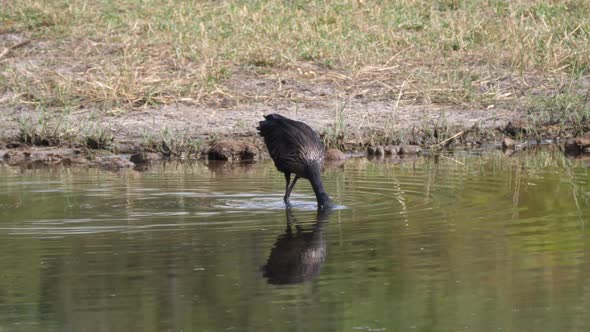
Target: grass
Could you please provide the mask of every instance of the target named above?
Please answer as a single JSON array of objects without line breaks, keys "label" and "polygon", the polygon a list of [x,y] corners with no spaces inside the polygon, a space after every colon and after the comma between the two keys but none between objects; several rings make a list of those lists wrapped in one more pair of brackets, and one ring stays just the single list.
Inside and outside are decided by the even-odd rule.
[{"label": "grass", "polygon": [[77,129],[70,126],[69,122],[65,121],[65,118],[61,117],[60,118],[52,117],[46,113],[42,112],[38,119],[35,120],[31,118],[18,118],[19,129],[18,140],[22,143],[30,145],[43,146],[57,146],[74,141],[77,133]]},{"label": "grass", "polygon": [[116,150],[114,142],[115,138],[111,128],[92,122],[96,119],[90,118],[85,121],[73,122],[68,117],[68,113],[55,114],[41,109],[37,118],[27,117],[21,117],[17,119],[19,128],[16,140],[20,143],[33,146],[61,146],[66,145],[83,148],[87,150],[108,150],[112,151]]},{"label": "grass", "polygon": [[529,131],[532,131],[534,136],[538,139],[545,135],[537,133],[539,126],[534,122],[540,122],[551,125],[556,125],[560,128],[568,127],[574,136],[580,135],[590,130],[590,89],[586,88],[585,92],[582,91],[571,82],[568,82],[560,87],[557,91],[549,95],[539,96],[531,98],[528,113]]},{"label": "grass", "polygon": [[81,145],[87,149],[96,150],[109,150],[114,149],[114,142],[115,138],[113,134],[111,129],[103,126],[92,125],[87,127],[83,127],[82,140]]},{"label": "grass", "polygon": [[[370,1],[352,0],[316,1],[180,1],[131,0],[111,1],[24,0],[3,2],[0,14],[0,49],[9,50],[0,60],[0,100],[4,94],[14,103],[46,108],[63,108],[128,109],[180,102],[189,103],[216,102],[221,99],[231,103],[246,103],[260,100],[244,86],[231,83],[233,78],[244,80],[263,77],[273,82],[287,79],[305,84],[336,86],[337,94],[360,95],[366,99],[392,99],[404,104],[445,104],[483,107],[521,98],[534,87],[540,94],[548,94],[564,77],[575,82],[590,75],[590,2],[583,0],[555,1],[515,0],[440,0]],[[264,99],[296,100],[301,97],[273,89]],[[19,40],[31,40],[30,44],[10,50]],[[578,103],[576,107],[588,108]]]},{"label": "grass", "polygon": [[345,110],[346,112],[346,103],[341,100],[335,112],[335,122],[328,126],[322,136],[322,139],[326,147],[339,149],[343,150],[347,132],[346,127]]},{"label": "grass", "polygon": [[165,127],[156,136],[152,133],[142,132],[141,149],[145,151],[157,152],[169,157],[184,159],[191,158],[198,158],[203,153],[204,143],[202,139],[193,135],[185,130],[172,129]]},{"label": "grass", "polygon": [[[22,117],[18,119],[19,129],[16,139],[20,143],[32,146],[66,146],[82,148],[89,153],[93,150],[105,150],[113,152],[118,152],[117,143],[112,129],[104,125],[95,123],[93,117],[85,121],[73,123],[64,112],[59,116],[40,110],[40,116],[35,119],[28,117]],[[202,139],[185,130],[180,130],[164,127],[157,133],[143,132],[139,143],[141,151],[157,152],[169,157],[184,159],[189,158],[199,158],[205,145]]]}]

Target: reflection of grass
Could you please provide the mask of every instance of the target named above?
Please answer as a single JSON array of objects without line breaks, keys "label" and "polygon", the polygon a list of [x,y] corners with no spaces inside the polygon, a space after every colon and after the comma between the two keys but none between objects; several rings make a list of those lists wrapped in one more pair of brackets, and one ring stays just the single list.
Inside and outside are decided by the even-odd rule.
[{"label": "reflection of grass", "polygon": [[[309,83],[329,81],[362,93],[370,98],[395,98],[401,89],[400,78],[411,77],[404,89],[404,103],[489,104],[516,97],[531,85],[537,87],[565,71],[574,78],[588,73],[590,41],[590,3],[582,0],[564,2],[518,1],[390,1],[377,4],[364,1],[291,1],[273,0],[200,2],[175,0],[171,1],[50,1],[32,0],[28,1],[5,1],[0,16],[0,33],[14,32],[33,41],[29,46],[11,50],[0,63],[0,90],[16,92],[19,101],[43,106],[68,107],[95,105],[105,109],[116,107],[138,107],[181,101],[197,102],[210,98],[228,98],[240,101],[250,97],[223,83],[236,72],[282,78],[289,77]],[[14,45],[4,40],[0,45],[8,48]],[[511,76],[523,77],[520,83]]]},{"label": "reflection of grass", "polygon": [[[338,201],[350,207],[333,212],[324,234],[329,255],[317,283],[270,289],[261,283],[259,270],[278,236],[285,234],[285,211],[233,211],[218,207],[227,194],[252,192],[265,195],[284,191],[284,179],[271,162],[256,164],[246,170],[235,166],[228,175],[212,177],[205,163],[155,165],[141,176],[75,168],[62,172],[0,167],[0,182],[6,193],[0,196],[0,205],[15,208],[0,210],[3,222],[19,229],[36,218],[56,221],[28,231],[36,235],[5,234],[2,239],[11,250],[0,262],[5,275],[0,281],[6,300],[15,305],[46,302],[46,311],[71,313],[73,326],[87,326],[86,316],[73,314],[83,309],[106,316],[118,307],[117,321],[103,320],[104,327],[132,326],[137,330],[150,330],[156,323],[137,319],[137,301],[150,302],[141,308],[142,317],[155,317],[154,311],[186,318],[174,322],[179,329],[225,330],[229,325],[284,330],[305,318],[305,326],[324,331],[352,331],[354,327],[393,330],[476,330],[518,330],[555,331],[574,323],[582,329],[590,323],[584,304],[588,296],[588,235],[570,219],[574,207],[565,171],[570,168],[582,190],[587,191],[588,170],[570,165],[578,162],[555,152],[539,151],[506,157],[499,152],[476,156],[457,153],[451,157],[465,165],[447,159],[421,158],[382,164],[361,159],[349,160],[345,168],[326,171],[325,183],[331,195],[341,189]],[[125,230],[81,236],[74,233],[78,225],[57,223],[75,217],[83,205],[85,215],[103,216],[105,203],[121,207],[107,212],[115,227],[118,219]],[[517,166],[520,170],[519,219],[512,220],[512,184]],[[30,189],[47,189],[48,178],[67,191],[41,195]],[[300,223],[312,223],[314,212],[295,211]],[[38,241],[50,228],[63,232],[49,241]],[[108,197],[87,194],[90,187],[109,190]],[[192,294],[199,299],[179,297],[162,300],[162,294]],[[106,226],[98,217],[78,227]],[[301,182],[296,190],[313,195],[308,183]],[[589,212],[590,202],[579,199],[582,212]],[[400,196],[410,212],[401,216]],[[156,221],[166,229],[147,231]],[[40,315],[26,315],[19,321],[36,320]],[[141,188],[151,188],[149,193],[130,195]],[[172,211],[187,211],[187,215],[168,215]],[[144,198],[149,194],[159,194],[157,200]],[[370,203],[383,203],[379,212]],[[113,296],[113,285],[119,285],[117,296]],[[228,288],[228,280],[241,282]],[[268,197],[280,202],[281,194]],[[166,273],[175,276],[172,284]],[[26,176],[26,183],[15,180]],[[224,308],[233,308],[229,316]],[[98,300],[109,305],[95,305]]]}]

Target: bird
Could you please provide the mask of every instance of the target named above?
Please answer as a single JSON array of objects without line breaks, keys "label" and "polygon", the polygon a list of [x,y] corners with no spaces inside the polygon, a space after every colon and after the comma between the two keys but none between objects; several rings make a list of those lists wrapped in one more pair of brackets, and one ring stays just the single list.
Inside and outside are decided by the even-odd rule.
[{"label": "bird", "polygon": [[[319,210],[332,208],[332,203],[324,188],[321,178],[321,171],[324,161],[324,146],[317,132],[305,123],[293,120],[278,114],[264,115],[265,120],[259,122],[258,131],[263,138],[268,151],[277,169],[284,174],[286,182],[286,191],[284,197],[285,204],[289,207],[289,196],[299,178],[309,179],[316,197]],[[293,181],[290,180],[293,173],[294,175]]]}]

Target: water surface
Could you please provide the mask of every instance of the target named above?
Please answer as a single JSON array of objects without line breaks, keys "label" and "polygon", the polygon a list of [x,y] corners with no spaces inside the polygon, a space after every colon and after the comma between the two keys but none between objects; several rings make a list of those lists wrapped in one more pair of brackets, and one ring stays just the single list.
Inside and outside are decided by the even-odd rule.
[{"label": "water surface", "polygon": [[317,215],[314,197],[308,182],[302,179],[294,189],[292,211],[286,211],[283,206],[284,178],[269,161],[245,165],[161,164],[144,171],[110,172],[92,168],[33,168],[0,166],[0,330],[12,331],[458,331],[582,331],[590,329],[590,240],[587,222],[590,214],[590,168],[585,160],[564,158],[559,152],[537,152],[505,156],[501,152],[407,159],[372,160],[354,159],[324,172],[325,186],[340,207],[329,215]]}]

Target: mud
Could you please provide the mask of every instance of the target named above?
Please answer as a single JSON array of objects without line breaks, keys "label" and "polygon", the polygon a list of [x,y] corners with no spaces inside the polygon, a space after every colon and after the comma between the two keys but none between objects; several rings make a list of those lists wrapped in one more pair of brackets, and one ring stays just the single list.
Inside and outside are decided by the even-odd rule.
[{"label": "mud", "polygon": [[225,140],[223,141],[215,142],[207,151],[208,160],[222,160],[227,161],[250,160],[255,160],[260,158],[261,152],[262,149],[252,143],[233,140]]},{"label": "mud", "polygon": [[[204,140],[228,137],[256,137],[255,129],[264,114],[278,113],[293,119],[306,122],[320,133],[328,133],[337,128],[351,137],[365,137],[375,132],[384,131],[393,132],[438,125],[447,125],[459,129],[472,127],[476,125],[480,128],[489,128],[504,127],[508,123],[523,116],[521,112],[516,110],[478,109],[449,106],[414,106],[396,107],[395,101],[372,101],[368,102],[352,101],[343,106],[339,100],[319,102],[285,102],[273,105],[261,103],[247,104],[225,108],[181,104],[136,110],[107,112],[95,110],[78,110],[67,114],[56,112],[49,113],[52,117],[59,118],[60,123],[107,128],[114,136],[114,144],[124,147],[138,145],[146,135],[158,136],[164,131],[186,133]],[[31,110],[21,106],[12,107],[0,105],[0,136],[6,140],[19,134],[19,122],[25,120],[31,123],[37,123],[42,115],[39,111]]]},{"label": "mud", "polygon": [[[109,112],[82,108],[71,112],[39,112],[20,105],[0,104],[0,157],[8,164],[24,163],[78,165],[88,165],[114,169],[126,168],[176,156],[158,147],[158,140],[190,139],[202,142],[198,150],[191,146],[191,155],[175,153],[183,158],[204,158],[235,161],[268,158],[266,150],[255,129],[265,114],[278,113],[293,119],[306,122],[320,133],[329,148],[336,148],[342,151],[367,153],[368,147],[378,149],[372,153],[378,155],[414,154],[433,147],[468,146],[492,145],[499,146],[503,137],[526,134],[526,128],[521,124],[526,117],[521,108],[486,108],[427,105],[399,105],[396,101],[376,100],[368,101],[351,98],[344,101],[328,93],[309,90],[314,96],[299,101],[277,100],[267,103],[263,101],[236,105],[201,105],[181,104],[122,111],[113,110]],[[68,138],[53,147],[34,147],[23,144],[23,123],[40,126],[43,121],[69,129]],[[88,128],[99,128],[110,135],[105,141],[108,147],[84,135]],[[107,148],[109,157],[101,156],[96,147]],[[112,156],[133,155],[132,161],[127,157],[120,160]],[[183,146],[177,142],[176,150],[182,150]],[[341,155],[333,155],[337,159],[342,159]],[[586,147],[577,150],[583,152]]]},{"label": "mud", "polygon": [[325,155],[325,160],[330,161],[337,161],[344,160],[346,159],[346,155],[341,151],[337,149],[332,149],[327,149]]}]

